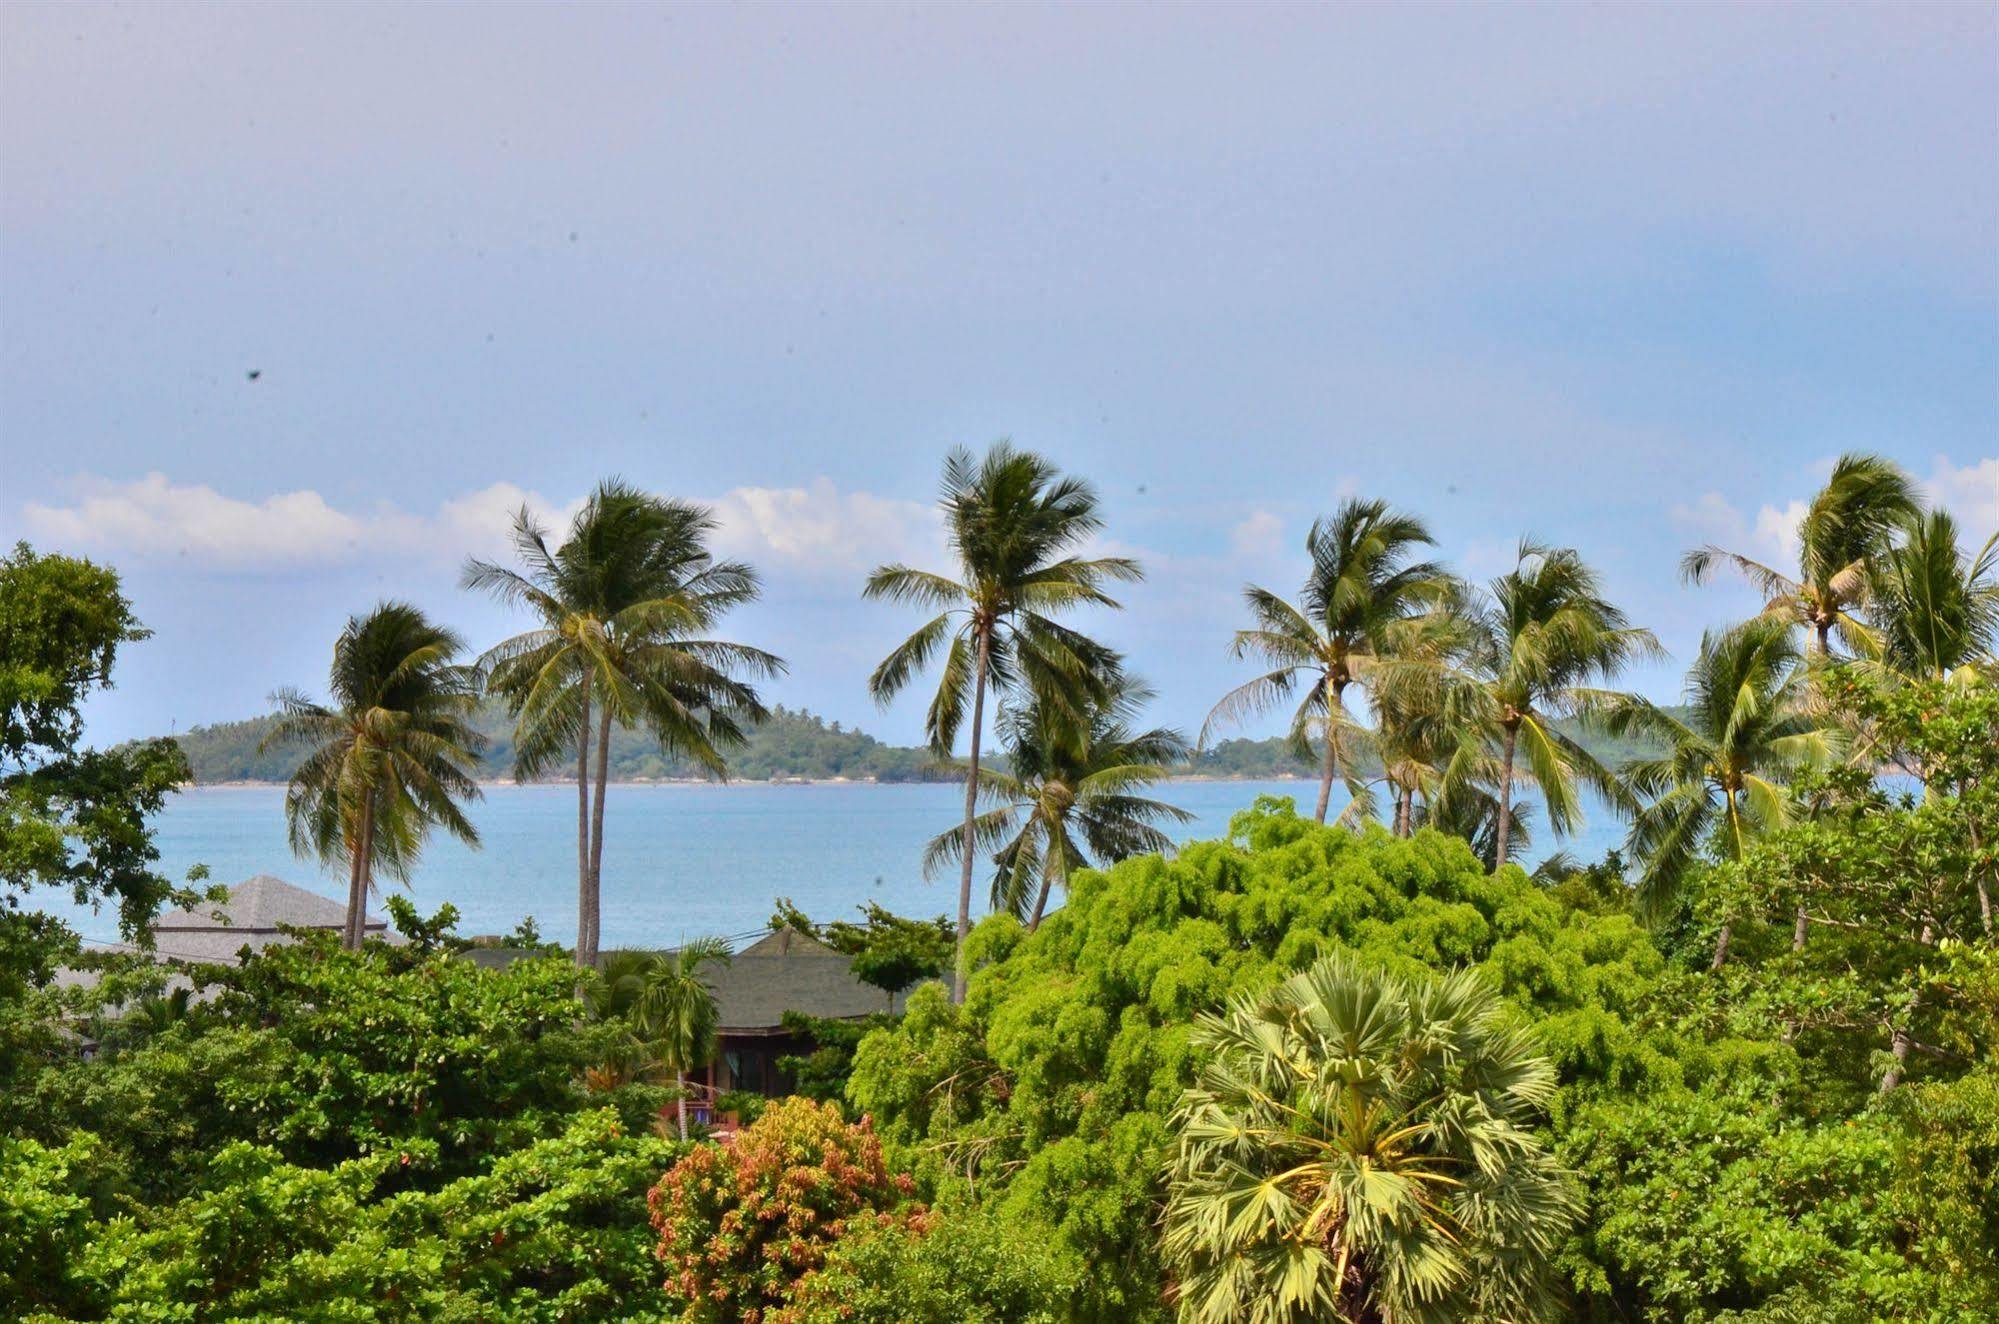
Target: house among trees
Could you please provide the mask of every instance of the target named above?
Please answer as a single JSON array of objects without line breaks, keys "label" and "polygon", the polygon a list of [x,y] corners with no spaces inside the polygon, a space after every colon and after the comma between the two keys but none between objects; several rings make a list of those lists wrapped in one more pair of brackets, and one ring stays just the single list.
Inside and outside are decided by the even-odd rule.
[{"label": "house among trees", "polygon": [[775,931],[734,956],[728,964],[713,967],[712,985],[717,1002],[720,1048],[704,1082],[711,1091],[745,1090],[773,1097],[789,1093],[795,1083],[777,1068],[778,1058],[811,1053],[815,1046],[810,1039],[785,1030],[782,1017],[789,1011],[823,1019],[854,1020],[890,1009],[884,994],[853,975],[850,958],[810,936],[786,929]]},{"label": "house among trees", "polygon": [[[717,1095],[735,1089],[776,1097],[789,1092],[794,1083],[778,1066],[779,1058],[812,1053],[816,1044],[784,1027],[784,1013],[793,1012],[820,1019],[857,1020],[892,1007],[887,994],[855,977],[849,957],[814,938],[787,928],[769,933],[724,963],[705,965],[701,971],[717,1003],[719,1047],[714,1061],[690,1081],[703,1105],[699,1121],[708,1122],[706,1104]],[[520,948],[472,948],[461,955],[488,968],[502,967],[535,954]]]},{"label": "house among trees", "polygon": [[[228,899],[220,903],[205,902],[161,914],[154,925],[155,944],[150,954],[157,959],[237,965],[244,947],[253,951],[290,941],[283,929],[324,929],[338,934],[345,930],[346,905],[271,875],[259,875],[228,888]],[[406,940],[377,915],[365,918],[365,937],[400,944]],[[136,945],[124,943],[94,944],[94,951],[142,951]]]}]

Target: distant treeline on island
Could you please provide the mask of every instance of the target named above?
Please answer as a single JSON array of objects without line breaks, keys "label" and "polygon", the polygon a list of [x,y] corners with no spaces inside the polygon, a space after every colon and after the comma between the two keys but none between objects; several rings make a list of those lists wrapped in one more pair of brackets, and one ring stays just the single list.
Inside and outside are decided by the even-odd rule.
[{"label": "distant treeline on island", "polygon": [[[861,731],[804,711],[778,706],[766,722],[752,731],[746,744],[728,755],[732,781],[832,780],[895,782],[945,782],[959,780],[963,773],[925,748],[889,745]],[[269,717],[195,727],[176,737],[188,756],[197,785],[236,782],[285,782],[301,757],[297,748],[259,749],[272,724]],[[1280,738],[1222,740],[1176,770],[1174,775],[1252,779],[1318,775],[1316,766],[1297,758]],[[701,780],[706,774],[690,760],[662,752],[655,741],[640,731],[616,731],[610,747],[610,777],[620,781]],[[489,741],[481,775],[494,780],[513,776],[512,724],[502,708],[489,703],[481,707],[477,723]],[[1577,731],[1583,742],[1611,763],[1655,750]]]}]

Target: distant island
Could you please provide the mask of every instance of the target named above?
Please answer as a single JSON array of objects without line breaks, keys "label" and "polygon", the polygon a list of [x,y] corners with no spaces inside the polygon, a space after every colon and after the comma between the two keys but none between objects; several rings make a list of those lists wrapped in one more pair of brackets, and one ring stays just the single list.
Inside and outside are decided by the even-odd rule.
[{"label": "distant island", "polygon": [[[887,744],[864,732],[805,710],[780,707],[730,757],[730,780],[754,782],[847,780],[892,783],[960,781],[963,772],[924,748]],[[272,725],[267,717],[195,727],[177,736],[193,770],[195,784],[283,783],[292,775],[301,754],[295,749],[258,749]],[[1279,737],[1260,739],[1234,738],[1214,744],[1174,771],[1175,776],[1252,780],[1318,776],[1317,766],[1297,758]],[[611,742],[610,776],[619,782],[712,780],[692,761],[663,752],[653,740],[639,731],[616,731]],[[489,740],[480,775],[493,781],[513,776],[512,723],[500,706],[486,703],[479,711],[478,726]],[[1639,743],[1612,740],[1595,733],[1573,731],[1583,743],[1612,764],[1655,751]],[[570,780],[563,774],[548,780]]]}]

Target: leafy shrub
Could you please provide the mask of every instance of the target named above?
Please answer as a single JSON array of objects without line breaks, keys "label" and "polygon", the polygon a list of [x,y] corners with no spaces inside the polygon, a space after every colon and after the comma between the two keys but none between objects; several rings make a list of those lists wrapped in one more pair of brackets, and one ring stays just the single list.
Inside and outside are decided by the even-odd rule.
[{"label": "leafy shrub", "polygon": [[1146,855],[1073,879],[1070,903],[1031,935],[1005,916],[983,922],[971,939],[976,972],[963,1008],[952,1008],[937,989],[918,989],[900,1026],[871,1034],[856,1051],[849,1100],[876,1119],[893,1158],[908,1164],[925,1192],[987,1204],[1009,1221],[1049,1223],[1057,1251],[1085,1268],[1075,1309],[1081,1320],[1161,1318],[1167,1284],[1155,1244],[1172,1113],[1201,1058],[1193,1042],[1195,1014],[1261,991],[1332,950],[1349,949],[1401,974],[1474,965],[1506,999],[1533,1014],[1562,1081],[1682,1081],[1684,1038],[1647,1020],[1665,963],[1630,916],[1567,910],[1515,868],[1488,876],[1463,841],[1426,831],[1411,839],[1325,827],[1298,816],[1289,801],[1264,798],[1233,822],[1230,841],[1192,844],[1172,859]]},{"label": "leafy shrub", "polygon": [[355,1320],[597,1320],[663,1317],[647,1228],[631,1214],[647,1185],[682,1146],[625,1130],[613,1111],[578,1114],[562,1133],[506,1155],[488,1171],[429,1190],[384,1195],[402,1159],[384,1153],[319,1169],[289,1163],[270,1148],[238,1142],[216,1153],[200,1193],[82,1229],[77,1198],[62,1189],[91,1142],[82,1137],[64,1151],[0,1150],[0,1175],[35,1217],[32,1235],[17,1216],[0,1229],[0,1249],[66,1240],[62,1256],[33,1260],[59,1276],[13,1298],[44,1307],[57,1317],[138,1320],[337,1318]]},{"label": "leafy shrub", "polygon": [[845,1236],[866,1226],[885,1226],[907,1216],[909,1179],[890,1174],[870,1124],[846,1124],[835,1104],[793,1099],[776,1104],[726,1144],[697,1148],[678,1161],[653,1190],[648,1200],[659,1239],[658,1256],[667,1269],[666,1294],[693,1321],[741,1321],[746,1324],[779,1319],[798,1282],[820,1268],[831,1248]]},{"label": "leafy shrub", "polygon": [[975,1210],[927,1215],[858,1231],[835,1245],[822,1269],[801,1283],[785,1324],[1053,1324],[1065,1318],[1078,1271],[1055,1251],[1045,1229]]}]

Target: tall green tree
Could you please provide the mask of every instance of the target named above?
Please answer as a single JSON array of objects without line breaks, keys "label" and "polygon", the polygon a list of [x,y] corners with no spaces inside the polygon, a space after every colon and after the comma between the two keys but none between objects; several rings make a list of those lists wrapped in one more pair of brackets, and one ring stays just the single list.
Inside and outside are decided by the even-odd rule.
[{"label": "tall green tree", "polygon": [[670,753],[686,755],[716,775],[727,774],[725,751],[743,742],[745,724],[763,720],[766,710],[751,682],[783,673],[783,661],[760,649],[705,637],[730,610],[758,596],[758,577],[745,563],[716,559],[707,544],[717,525],[711,512],[696,504],[654,496],[613,478],[599,485],[574,519],[560,545],[550,548],[547,531],[525,507],[514,518],[511,540],[522,570],[475,559],[467,563],[462,584],[533,612],[539,626],[498,644],[481,659],[491,687],[515,714],[515,773],[524,780],[543,776],[574,754],[578,802],[578,965],[595,964],[601,932],[601,869],[611,727],[644,727]]},{"label": "tall green tree", "polygon": [[1853,654],[1869,655],[1878,647],[1862,611],[1869,599],[1873,561],[1887,549],[1898,527],[1917,514],[1919,503],[1914,485],[1898,465],[1880,456],[1852,453],[1840,456],[1825,486],[1814,496],[1798,526],[1799,566],[1794,578],[1747,556],[1710,545],[1691,550],[1682,560],[1682,577],[1696,585],[1707,581],[1723,565],[1735,569],[1766,597],[1765,613],[1807,628],[1820,656],[1828,656],[1836,634]]},{"label": "tall green tree", "polygon": [[[1137,718],[1154,693],[1133,679],[1120,676],[1105,695],[1087,701],[1080,719],[1067,705],[1044,702],[1036,696],[1006,712],[999,723],[1009,770],[982,773],[982,796],[997,803],[974,821],[974,841],[994,861],[991,907],[1025,920],[1030,931],[1039,927],[1053,889],[1065,889],[1074,869],[1107,865],[1136,854],[1170,850],[1173,841],[1154,824],[1192,821],[1187,812],[1141,794],[1187,757],[1189,747],[1181,733],[1165,728],[1136,729]],[[961,860],[965,837],[959,828],[933,838],[924,856],[925,871]]]},{"label": "tall green tree", "polygon": [[1117,667],[1111,650],[1054,620],[1060,612],[1087,605],[1118,607],[1105,586],[1143,577],[1137,561],[1123,557],[1085,558],[1076,550],[1102,526],[1096,493],[1086,481],[1059,473],[1049,461],[1001,441],[980,460],[960,448],[945,463],[940,502],[958,579],[897,564],[880,566],[868,577],[863,596],[938,610],[888,655],[870,676],[870,692],[885,706],[942,652],[940,680],[926,717],[926,734],[935,753],[949,757],[969,706],[970,716],[957,926],[961,955],[954,972],[953,999],[962,1001],[966,979],[961,950],[969,930],[986,691],[1031,692],[1080,711]]},{"label": "tall green tree", "polygon": [[1414,558],[1435,541],[1420,520],[1394,511],[1382,501],[1349,499],[1328,519],[1314,522],[1305,544],[1312,563],[1297,605],[1256,584],[1244,587],[1244,597],[1255,625],[1236,633],[1230,651],[1236,659],[1254,659],[1272,669],[1225,695],[1212,709],[1199,739],[1205,747],[1209,733],[1286,701],[1302,686],[1304,691],[1291,723],[1290,740],[1301,756],[1310,758],[1312,727],[1322,727],[1321,774],[1315,820],[1325,822],[1334,780],[1341,775],[1341,748],[1360,738],[1342,697],[1350,684],[1365,684],[1393,626],[1442,602],[1448,594],[1450,579],[1440,563]]},{"label": "tall green tree", "polygon": [[109,902],[117,906],[120,932],[128,940],[141,940],[164,903],[195,901],[195,891],[176,885],[156,871],[158,855],[149,821],[189,775],[187,760],[174,740],[141,741],[100,752],[83,747],[82,707],[91,693],[109,687],[120,647],[147,638],[112,568],[20,545],[0,559],[0,999],[47,978],[78,947],[77,935],[57,918],[30,907],[31,893],[47,888],[79,904]]},{"label": "tall green tree", "polygon": [[686,943],[679,950],[655,956],[637,972],[637,988],[631,1011],[640,1038],[680,1086],[676,1117],[681,1140],[687,1139],[687,1076],[712,1062],[718,1047],[719,1013],[713,989],[704,976],[704,966],[730,963],[731,951],[721,938],[702,938]]},{"label": "tall green tree", "polygon": [[1180,1277],[1180,1318],[1190,1324],[1299,1324],[1320,1320],[1434,1322],[1554,1317],[1551,1263],[1575,1219],[1578,1200],[1533,1128],[1556,1092],[1555,1068],[1475,971],[1408,982],[1341,951],[1258,997],[1237,997],[1224,1016],[1203,1015],[1195,1040],[1208,1058],[1176,1114],[1177,1145],[1170,1164],[1163,1248]]},{"label": "tall green tree", "polygon": [[330,703],[324,705],[291,688],[273,694],[278,716],[264,743],[304,745],[305,756],[288,784],[285,811],[292,849],[326,864],[345,863],[350,877],[344,945],[358,951],[363,938],[367,900],[377,871],[406,880],[433,826],[476,846],[479,836],[460,805],[481,796],[474,776],[483,740],[470,721],[479,686],[477,670],[454,662],[463,645],[456,633],[434,624],[410,604],[390,601],[350,620],[335,643],[329,677]]},{"label": "tall green tree", "polygon": [[[1636,889],[1641,906],[1655,913],[1676,896],[1692,864],[1702,856],[1738,863],[1753,840],[1783,825],[1791,815],[1787,782],[1802,769],[1829,761],[1835,751],[1833,736],[1811,709],[1808,674],[1788,621],[1764,615],[1725,631],[1705,634],[1685,687],[1685,721],[1636,696],[1622,698],[1605,710],[1605,725],[1616,734],[1642,734],[1666,743],[1667,755],[1629,764],[1623,773],[1633,792],[1650,800],[1634,817],[1627,848],[1642,866]],[[1725,922],[1719,930],[1711,966],[1718,970],[1726,961],[1733,925]]]},{"label": "tall green tree", "polygon": [[1495,867],[1503,867],[1510,859],[1515,784],[1522,755],[1545,804],[1549,826],[1558,835],[1567,835],[1580,819],[1579,786],[1585,782],[1620,804],[1625,797],[1612,770],[1554,724],[1556,719],[1586,715],[1621,696],[1600,686],[1611,681],[1633,660],[1660,652],[1651,631],[1635,627],[1603,594],[1599,576],[1574,549],[1552,547],[1527,540],[1520,545],[1516,567],[1458,606],[1473,626],[1467,667],[1479,682],[1481,719],[1499,759],[1495,812]]},{"label": "tall green tree", "polygon": [[1993,651],[1999,646],[1999,533],[1994,533],[1974,555],[1964,553],[1955,519],[1939,508],[1905,521],[1894,544],[1877,556],[1870,582],[1873,612],[1881,643],[1881,661],[1892,671],[1913,679],[1952,678],[1963,680],[1999,675]]}]

